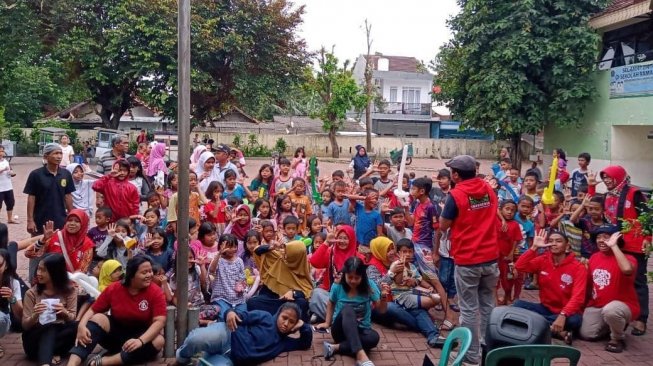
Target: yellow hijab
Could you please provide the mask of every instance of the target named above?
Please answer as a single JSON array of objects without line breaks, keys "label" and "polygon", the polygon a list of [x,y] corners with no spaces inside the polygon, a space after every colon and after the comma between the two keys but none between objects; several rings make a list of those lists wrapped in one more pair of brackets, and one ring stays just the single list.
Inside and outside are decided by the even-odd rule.
[{"label": "yellow hijab", "polygon": [[299,241],[293,241],[286,244],[285,254],[285,258],[278,255],[263,255],[261,270],[266,272],[261,279],[263,283],[272,291],[280,295],[284,294],[290,290],[298,290],[303,292],[306,298],[310,298],[313,288],[307,256],[305,243]]},{"label": "yellow hijab", "polygon": [[370,241],[370,250],[373,256],[381,262],[387,267],[390,265],[387,255],[389,247],[393,244],[392,240],[384,236],[379,236]]},{"label": "yellow hijab", "polygon": [[118,268],[122,267],[121,263],[116,260],[106,260],[102,265],[99,276],[99,290],[100,292],[104,291],[107,287],[113,283],[111,279],[111,274],[117,270]]}]

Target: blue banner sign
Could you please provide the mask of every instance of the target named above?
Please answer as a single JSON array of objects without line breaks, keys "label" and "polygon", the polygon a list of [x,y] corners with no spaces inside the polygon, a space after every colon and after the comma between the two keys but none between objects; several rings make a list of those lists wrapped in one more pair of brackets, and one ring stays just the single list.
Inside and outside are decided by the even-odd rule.
[{"label": "blue banner sign", "polygon": [[613,68],[611,70],[610,95],[610,99],[617,98],[647,96],[653,95],[653,62],[649,62],[641,63]]}]

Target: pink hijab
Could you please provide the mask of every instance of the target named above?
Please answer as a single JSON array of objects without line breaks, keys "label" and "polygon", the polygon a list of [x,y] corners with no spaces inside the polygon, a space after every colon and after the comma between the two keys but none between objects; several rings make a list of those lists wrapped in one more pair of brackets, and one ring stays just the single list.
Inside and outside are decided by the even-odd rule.
[{"label": "pink hijab", "polygon": [[147,176],[154,176],[160,171],[167,172],[167,167],[164,160],[165,155],[166,147],[165,143],[158,142],[152,149],[149,159],[149,163],[147,171]]}]

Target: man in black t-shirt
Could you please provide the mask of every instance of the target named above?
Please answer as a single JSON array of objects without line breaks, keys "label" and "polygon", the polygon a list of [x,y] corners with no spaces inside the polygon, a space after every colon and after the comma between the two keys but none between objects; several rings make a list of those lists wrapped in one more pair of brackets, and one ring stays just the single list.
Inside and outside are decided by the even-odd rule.
[{"label": "man in black t-shirt", "polygon": [[[46,162],[44,166],[30,172],[23,193],[28,194],[27,209],[27,231],[33,236],[41,234],[47,221],[53,221],[55,229],[63,228],[68,210],[73,210],[73,203],[71,194],[75,189],[71,173],[67,170],[59,167],[63,156],[61,146],[55,143],[50,143],[43,148],[43,157]],[[30,283],[33,273],[31,260],[30,262]]]}]

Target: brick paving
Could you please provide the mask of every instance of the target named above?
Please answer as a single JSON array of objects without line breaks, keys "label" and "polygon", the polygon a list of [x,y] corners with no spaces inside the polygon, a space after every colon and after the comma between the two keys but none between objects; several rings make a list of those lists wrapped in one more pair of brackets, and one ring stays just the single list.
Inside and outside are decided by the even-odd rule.
[{"label": "brick paving", "polygon": [[[421,334],[385,328],[374,324],[374,328],[382,335],[379,346],[371,352],[370,356],[375,365],[421,365],[425,354],[437,363],[440,355],[440,350],[429,348]],[[644,366],[653,366],[653,331],[644,336],[635,338],[628,333],[628,349],[620,355],[608,353],[603,350],[605,342],[594,342],[574,341],[574,346],[582,352],[580,366],[596,366],[600,365],[611,366],[621,365]],[[29,237],[25,230],[26,213],[26,197],[22,192],[26,178],[30,171],[39,165],[40,158],[14,158],[11,163],[12,167],[17,174],[13,181],[17,204],[14,211],[20,217],[21,225],[9,225],[10,240],[18,240]],[[336,356],[335,360],[325,361],[322,357],[322,341],[331,339],[329,335],[315,333],[312,348],[306,351],[284,354],[264,365],[273,365],[340,366],[355,365],[352,358]],[[9,334],[0,340],[6,354],[0,361],[0,365],[5,366],[34,365],[25,359],[19,334]],[[414,164],[418,173],[428,174],[444,166],[444,160],[416,160]],[[341,170],[343,164],[320,162],[320,168],[325,172],[331,172],[337,165]],[[19,274],[25,277],[27,270],[27,260],[19,253]],[[250,177],[254,175],[262,161],[251,161],[247,168]],[[537,301],[537,291],[525,291],[521,293],[526,300]],[[149,365],[173,365],[174,359],[161,359]],[[6,222],[6,215],[4,211],[0,215],[0,221]],[[563,362],[554,362],[561,365],[568,364]]]}]

